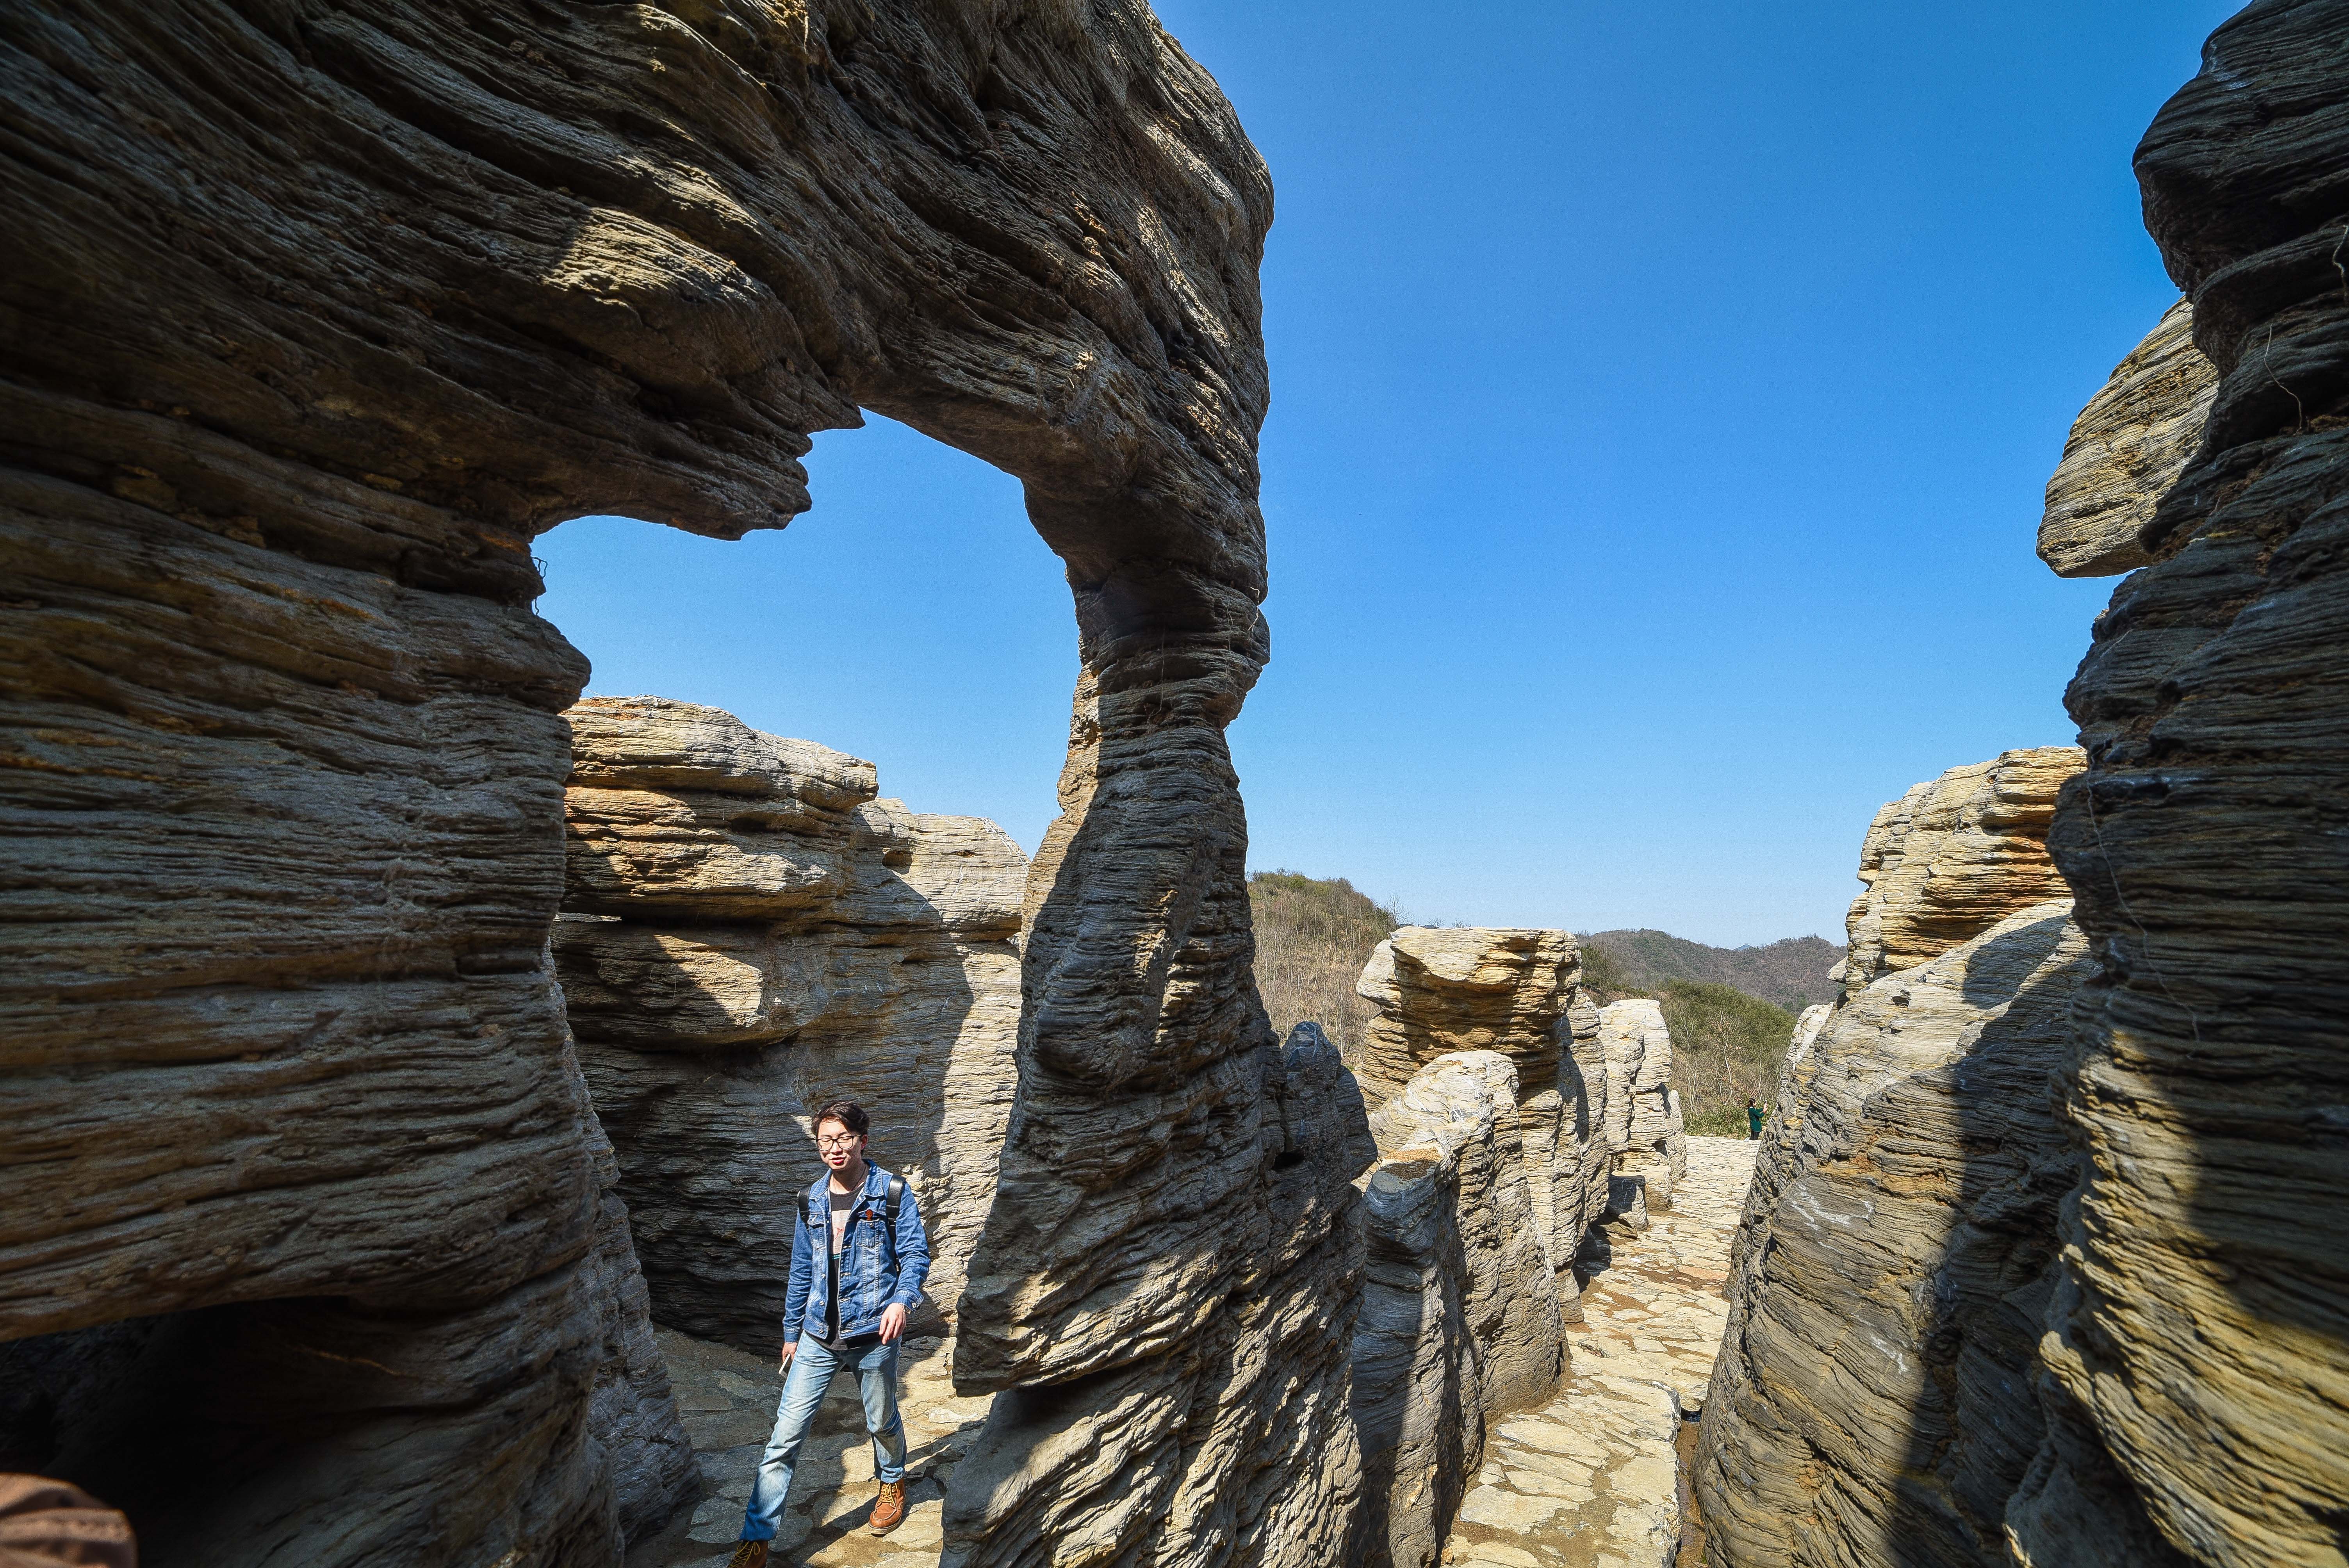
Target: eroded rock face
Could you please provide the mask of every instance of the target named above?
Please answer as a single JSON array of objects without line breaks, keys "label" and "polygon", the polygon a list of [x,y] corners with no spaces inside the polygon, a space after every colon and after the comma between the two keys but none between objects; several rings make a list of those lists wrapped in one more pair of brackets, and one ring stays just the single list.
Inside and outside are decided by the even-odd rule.
[{"label": "eroded rock face", "polygon": [[2058,789],[2084,765],[2084,753],[2077,748],[2052,747],[2006,751],[1992,761],[1956,768],[1909,790],[1878,812],[1864,841],[1858,876],[1867,886],[1847,916],[1848,953],[1837,976],[1851,989],[1861,988],[1885,975],[1922,963],[1984,931],[2017,910],[2069,892],[2045,848]]},{"label": "eroded rock face", "polygon": [[2196,454],[2217,387],[2217,370],[2194,343],[2192,304],[2180,299],[2114,370],[2106,385],[2091,398],[2072,427],[2060,464],[2048,483],[2037,552],[2060,577],[2111,575],[2135,569],[2151,560],[2137,539],[2157,504]]},{"label": "eroded rock face", "polygon": [[[11,667],[0,738],[18,875],[0,974],[12,1091],[0,1113],[0,1336],[223,1308],[255,1335],[305,1299],[337,1302],[336,1353],[458,1390],[362,1467],[250,1465],[206,1506],[269,1508],[281,1550],[309,1563],[607,1562],[617,1548],[585,1436],[600,1309],[572,1297],[601,1206],[542,953],[563,890],[564,722],[586,665],[534,614],[531,539],[569,516],[614,511],[726,538],[802,511],[809,434],[880,409],[1016,474],[1076,596],[1083,727],[1069,809],[1034,892],[1019,1093],[990,1340],[1047,1345],[1006,1374],[1061,1385],[1088,1367],[1237,1364],[1219,1338],[1284,1247],[1330,1233],[1297,1216],[1262,1126],[1283,1078],[1248,984],[1242,815],[1222,736],[1267,656],[1255,440],[1267,399],[1256,282],[1270,185],[1224,99],[1138,3],[529,8],[501,0],[366,8],[65,5],[12,17],[0,42],[0,176],[16,224],[0,300],[25,327],[1,346],[0,647]],[[1303,1465],[1288,1490],[1206,1553],[1217,1562],[1266,1562],[1344,1522],[1344,1483]],[[1288,1454],[1290,1428],[1237,1429],[1193,1472],[1219,1501]],[[1116,1273],[1175,1285],[1146,1321],[1076,1321],[1069,1308]],[[268,1432],[290,1432],[365,1397],[283,1375],[260,1403]],[[1302,1341],[1346,1340],[1309,1291],[1285,1301]],[[1135,1542],[1160,1542],[1176,1496],[1157,1491],[1129,1519]],[[1193,1194],[1223,1199],[1207,1222],[1172,1218]],[[1111,1207],[1124,1218],[1101,1233],[1060,1220]]]},{"label": "eroded rock face", "polygon": [[1660,1005],[1652,999],[1634,998],[1609,1004],[1600,1009],[1601,1035],[1609,1083],[1605,1121],[1616,1177],[1639,1183],[1644,1202],[1669,1206],[1674,1184],[1686,1173],[1687,1151],[1684,1123],[1678,1096],[1671,1083],[1672,1046]]},{"label": "eroded rock face", "polygon": [[2349,1269],[2339,1240],[2349,1219],[2349,838],[2339,831],[2349,794],[2349,434],[2339,418],[2349,383],[2349,301],[2338,271],[2349,179],[2349,5],[2272,3],[2249,6],[2209,36],[2200,72],[2164,106],[2136,154],[2148,228],[2193,305],[2195,340],[2220,375],[2204,442],[2140,535],[2151,562],[2120,583],[2066,696],[2090,762],[2063,793],[2050,839],[2100,966],[2079,1007],[2082,1055],[2068,1109],[2086,1155],[2085,1181],[2064,1215],[2064,1269],[2048,1324],[2055,1418],[2042,1462],[2009,1515],[2020,1555],[2041,1565],[2157,1561],[2147,1542],[2208,1564],[2343,1563],[2342,1500],[2349,1497]]},{"label": "eroded rock face", "polygon": [[566,918],[556,925],[555,954],[598,1109],[619,1150],[621,1181],[659,1322],[763,1352],[778,1336],[799,1194],[819,1169],[810,1118],[830,1099],[856,1099],[874,1118],[871,1157],[908,1179],[932,1233],[931,1305],[951,1315],[994,1191],[996,1165],[1010,1109],[1019,1009],[1017,925],[1028,861],[1014,841],[985,820],[917,814],[876,796],[873,766],[811,744],[757,733],[723,711],[660,698],[592,698],[571,708],[574,768],[566,797]]},{"label": "eroded rock face", "polygon": [[1785,1101],[1801,1108],[1768,1128],[1736,1249],[1730,1321],[1703,1413],[1694,1480],[1715,1562],[1734,1565],[1882,1563],[1992,1565],[2003,1561],[2005,1507],[2043,1439],[2043,1422],[2033,1387],[2040,1321],[2054,1275],[2056,1205],[2075,1178],[2074,1154],[2050,1091],[2072,1053],[2067,1018],[2075,993],[2094,967],[2064,900],[2023,910],[1929,963],[1895,973],[1848,996],[1792,1069]]},{"label": "eroded rock face", "polygon": [[1381,1159],[1365,1186],[1369,1265],[1353,1348],[1354,1406],[1368,1462],[1362,1562],[1427,1568],[1440,1553],[1465,1487],[1481,1460],[1486,1418],[1547,1398],[1567,1364],[1557,1284],[1532,1201],[1531,1166],[1520,1129],[1520,1094],[1514,1064],[1498,1051],[1449,1053],[1423,1068],[1370,1118]]},{"label": "eroded rock face", "polygon": [[[1609,1070],[1601,1007],[1587,988],[1577,986],[1560,1029],[1566,1053],[1560,1071],[1561,1119],[1553,1181],[1552,1257],[1561,1267],[1561,1292],[1566,1293],[1565,1266],[1574,1264],[1578,1282],[1587,1243],[1606,1218],[1612,1197],[1616,1150],[1609,1130],[1615,1120],[1614,1076]],[[1579,1298],[1568,1301],[1568,1321],[1580,1321]]]},{"label": "eroded rock face", "polygon": [[590,1393],[588,1429],[608,1474],[616,1525],[624,1541],[635,1541],[658,1529],[678,1507],[692,1501],[698,1491],[692,1448],[679,1419],[662,1355],[653,1333],[648,1294],[633,1243],[626,1205],[619,1191],[620,1171],[609,1140],[591,1113],[584,1130],[602,1194],[591,1253],[584,1266],[591,1299],[600,1313],[601,1349]]},{"label": "eroded rock face", "polygon": [[[1380,1009],[1366,1028],[1360,1066],[1363,1094],[1375,1106],[1396,1095],[1425,1064],[1458,1051],[1494,1050],[1508,1057],[1516,1070],[1521,1130],[1540,1229],[1554,1263],[1563,1267],[1575,1256],[1581,1238],[1587,1145],[1592,1135],[1586,1109],[1574,1103],[1576,1088],[1588,1082],[1570,1048],[1573,1026],[1568,1020],[1580,975],[1580,954],[1570,933],[1547,930],[1403,927],[1376,946],[1358,982],[1357,993]],[[1603,1050],[1584,1055],[1603,1061]]]},{"label": "eroded rock face", "polygon": [[[1167,1562],[1278,1563],[1287,1568],[1353,1561],[1365,1461],[1352,1413],[1350,1358],[1362,1293],[1363,1223],[1356,1180],[1375,1157],[1360,1094],[1332,1043],[1304,1025],[1268,1061],[1255,1170],[1273,1213],[1268,1217],[1233,1203],[1226,1217],[1274,1243],[1237,1281],[1241,1288],[1168,1354],[1129,1361],[1062,1384],[1015,1388],[995,1398],[987,1423],[958,1466],[945,1508],[948,1553],[962,1565],[1113,1560],[1154,1542]],[[1138,1271],[1140,1289],[1180,1288],[1180,1274]],[[1144,1303],[1136,1312],[1187,1313],[1189,1301]]]}]

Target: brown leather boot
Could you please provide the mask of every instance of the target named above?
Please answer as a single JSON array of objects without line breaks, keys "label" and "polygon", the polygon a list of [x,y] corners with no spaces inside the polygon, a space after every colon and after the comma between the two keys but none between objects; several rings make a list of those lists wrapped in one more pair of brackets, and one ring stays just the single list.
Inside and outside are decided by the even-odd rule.
[{"label": "brown leather boot", "polygon": [[728,1568],[767,1568],[770,1552],[769,1544],[766,1541],[746,1540],[740,1542],[729,1563]]},{"label": "brown leather boot", "polygon": [[902,1522],[905,1513],[904,1489],[901,1483],[882,1481],[879,1486],[879,1493],[868,1521],[867,1528],[871,1533],[877,1535],[885,1533]]}]

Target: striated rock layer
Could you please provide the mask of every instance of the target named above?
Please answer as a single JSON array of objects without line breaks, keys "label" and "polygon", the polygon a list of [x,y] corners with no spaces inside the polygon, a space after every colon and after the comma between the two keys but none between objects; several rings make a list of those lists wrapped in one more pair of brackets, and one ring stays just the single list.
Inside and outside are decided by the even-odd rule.
[{"label": "striated rock layer", "polygon": [[1716,1562],[1737,1564],[1994,1564],[2003,1560],[2003,1512],[2044,1434],[2033,1385],[2035,1347],[2054,1258],[2054,1207],[2073,1180],[2073,1157],[2049,1088],[2069,1056],[2068,1007],[2091,965],[2064,900],[2026,909],[1930,963],[1886,976],[1847,999],[1793,1071],[1801,1122],[1772,1124],[1737,1242],[1730,1320],[1704,1410],[1694,1482]]},{"label": "striated rock layer", "polygon": [[778,1336],[799,1195],[819,1168],[810,1118],[831,1099],[855,1098],[874,1115],[871,1156],[908,1181],[932,1233],[931,1306],[951,1315],[990,1201],[1011,1099],[1019,1007],[1017,924],[1028,861],[1010,838],[985,820],[915,814],[877,794],[873,766],[810,744],[755,732],[721,710],[657,698],[593,698],[572,708],[574,771],[566,797],[566,918],[556,925],[555,954],[599,1112],[615,1142],[656,1319],[688,1333],[764,1352]]},{"label": "striated rock layer", "polygon": [[2148,230],[2193,307],[2195,341],[2219,375],[2204,441],[2139,535],[2151,562],[2119,584],[2067,695],[2089,765],[2064,791],[2050,838],[2099,965],[2079,1009],[2082,1055],[2068,1109],[2087,1159],[2084,1184],[2064,1212],[2064,1266],[2045,1346],[2054,1420],[2043,1460],[2009,1515],[2018,1554],[2042,1566],[2156,1562],[2156,1549],[2209,1564],[2343,1564],[2349,1465],[2349,299],[2340,270],[2349,200],[2349,6],[2333,0],[2265,0],[2211,34],[2199,72],[2161,109],[2136,154]]},{"label": "striated rock layer", "polygon": [[[1362,1203],[1353,1181],[1375,1156],[1360,1095],[1335,1048],[1317,1029],[1299,1028],[1271,1057],[1259,1114],[1260,1163],[1232,1174],[1261,1180],[1271,1219],[1233,1205],[1229,1218],[1273,1242],[1235,1275],[1236,1291],[1164,1356],[1117,1365],[1068,1382],[1000,1393],[957,1472],[945,1509],[948,1558],[961,1568],[997,1563],[1135,1561],[1137,1542],[1154,1542],[1159,1561],[1174,1563],[1275,1562],[1298,1567],[1353,1561],[1363,1481],[1349,1362],[1363,1287]],[[1143,1275],[1136,1287],[1146,1293],[1180,1285],[1180,1275]],[[1169,1314],[1192,1308],[1189,1300],[1149,1300],[1136,1309]]]},{"label": "striated rock layer", "polygon": [[[1351,1504],[1346,1466],[1290,1463],[1313,1423],[1216,1425],[1217,1411],[1321,1404],[1343,1446],[1345,1228],[1299,1200],[1275,1115],[1288,1081],[1248,983],[1243,816],[1222,736],[1268,655],[1255,439],[1267,401],[1256,277],[1271,189],[1226,101],[1137,1],[525,7],[507,0],[367,6],[111,5],[61,0],[0,23],[0,183],[13,224],[0,365],[0,778],[12,847],[0,941],[0,1027],[12,1088],[0,1113],[0,1336],[38,1336],[182,1312],[243,1334],[327,1300],[337,1378],[413,1367],[434,1413],[383,1431],[362,1469],[257,1457],[203,1503],[277,1522],[222,1552],[319,1564],[610,1562],[609,1480],[585,1439],[601,1315],[580,1274],[602,1206],[543,952],[564,884],[561,795],[584,661],[533,614],[533,538],[568,517],[613,511],[725,538],[802,511],[810,434],[879,409],[1014,473],[1074,593],[1081,678],[1063,818],[1030,884],[1018,1105],[962,1324],[972,1387],[1051,1388],[1062,1411],[1107,1410],[1121,1376],[1185,1438],[1176,1485],[1127,1488],[1105,1529],[1164,1562],[1322,1562]],[[275,1370],[253,1389],[260,1429],[284,1438],[382,1395]],[[1008,1562],[1040,1560],[1041,1541],[991,1515],[975,1525]]]},{"label": "striated rock layer", "polygon": [[1617,1179],[1639,1183],[1642,1202],[1669,1206],[1676,1182],[1687,1173],[1687,1144],[1680,1099],[1671,1083],[1672,1046],[1659,1002],[1635,997],[1601,1007],[1601,1039],[1609,1080],[1604,1120]]},{"label": "striated rock layer", "polygon": [[1487,1418],[1547,1398],[1567,1366],[1558,1284],[1535,1211],[1516,1068],[1497,1051],[1448,1053],[1423,1068],[1370,1118],[1381,1159],[1366,1185],[1368,1271],[1353,1346],[1354,1407],[1367,1460],[1362,1554],[1357,1562],[1424,1568],[1435,1562],[1481,1457]]},{"label": "striated rock layer", "polygon": [[2216,388],[2216,370],[2194,343],[2191,302],[2182,300],[2169,309],[2086,405],[2072,426],[2061,462],[2047,485],[2037,552],[2061,577],[2096,576],[2126,572],[2149,562],[2138,535],[2153,516],[2157,503],[2195,456]]},{"label": "striated rock layer", "polygon": [[1848,954],[1836,976],[1855,990],[1887,974],[1921,963],[1980,934],[2021,907],[2049,898],[2070,896],[2044,842],[2060,786],[2081,769],[2085,755],[2075,747],[2049,747],[2003,752],[1992,761],[1951,769],[1934,780],[1917,785],[1879,810],[1863,842],[1858,877],[1868,887],[1852,904],[1847,922]]},{"label": "striated rock layer", "polygon": [[1594,1119],[1589,1107],[1604,1099],[1604,1057],[1594,1016],[1581,1022],[1587,1036],[1578,1047],[1577,1024],[1568,1016],[1579,994],[1580,955],[1571,933],[1547,930],[1403,927],[1378,944],[1357,983],[1357,993],[1379,1009],[1365,1030],[1360,1077],[1365,1099],[1375,1106],[1394,1096],[1428,1062],[1457,1051],[1491,1050],[1507,1057],[1515,1068],[1520,1125],[1540,1232],[1555,1265],[1564,1267],[1575,1257],[1591,1213],[1590,1188],[1599,1188],[1596,1206],[1603,1212],[1606,1167],[1603,1111]]},{"label": "striated rock layer", "polygon": [[1793,1036],[1732,1253],[1731,1318],[1705,1410],[1693,1480],[1714,1562],[1726,1567],[1897,1563],[1989,1566],[2003,1561],[2003,1509],[2042,1440],[2044,1424],[2033,1385],[2038,1321],[2053,1283],[2055,1206],[2076,1170],[2057,1094],[2071,1060],[2068,1008],[2092,966],[2067,900],[2042,898],[2054,874],[2043,841],[2055,782],[2078,767],[2079,752],[2054,747],[1951,769],[1881,810],[1864,841],[1843,1000],[1805,1012]]}]

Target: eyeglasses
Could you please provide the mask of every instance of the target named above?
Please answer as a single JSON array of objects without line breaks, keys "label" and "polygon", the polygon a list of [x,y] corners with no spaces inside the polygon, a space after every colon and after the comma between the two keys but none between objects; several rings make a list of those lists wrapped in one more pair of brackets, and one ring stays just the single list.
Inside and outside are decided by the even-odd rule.
[{"label": "eyeglasses", "polygon": [[831,1136],[818,1135],[817,1141],[821,1149],[840,1149],[848,1148],[857,1141],[862,1135],[853,1134]]}]

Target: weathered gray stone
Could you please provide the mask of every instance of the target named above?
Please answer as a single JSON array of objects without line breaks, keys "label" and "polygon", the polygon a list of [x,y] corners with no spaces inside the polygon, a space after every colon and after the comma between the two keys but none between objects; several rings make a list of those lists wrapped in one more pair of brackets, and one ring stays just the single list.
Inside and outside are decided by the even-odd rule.
[{"label": "weathered gray stone", "polygon": [[[259,1329],[320,1300],[376,1326],[332,1342],[345,1381],[390,1367],[440,1400],[359,1464],[254,1462],[207,1503],[267,1514],[279,1552],[309,1563],[610,1563],[618,1540],[585,1433],[601,1311],[578,1295],[601,1204],[541,955],[563,887],[564,724],[586,664],[533,614],[533,538],[568,517],[613,511],[725,538],[802,511],[810,433],[885,412],[1014,474],[1076,597],[1084,723],[1079,791],[1040,874],[1004,1245],[987,1342],[1084,1347],[1089,1367],[1175,1367],[1223,1350],[1235,1300],[1299,1233],[1258,1131],[1278,1068],[1247,980],[1242,812],[1222,737],[1268,654],[1255,439],[1267,401],[1256,280],[1270,184],[1219,92],[1134,0],[971,7],[749,5],[123,7],[66,0],[12,15],[0,51],[0,186],[15,222],[0,301],[18,326],[0,347],[0,656],[11,672],[0,728],[13,873],[0,943],[0,1026],[12,1087],[0,1119],[0,1336],[231,1307]],[[1350,1496],[1321,1466],[1289,1465],[1291,1429],[1251,1427],[1198,1460],[1190,1498],[1240,1499],[1271,1469],[1289,1489],[1202,1549],[1217,1562],[1324,1561]],[[1116,1261],[1183,1284],[1147,1322],[1076,1322],[1061,1309]],[[274,1364],[254,1387],[267,1431],[289,1435],[357,1399]],[[691,872],[764,907],[823,883],[824,868],[742,886],[706,838]],[[1135,1547],[1174,1561],[1171,1492],[1126,1515]],[[1292,1298],[1299,1339],[1346,1341],[1316,1286]],[[1042,1348],[1004,1377],[1060,1385],[1081,1372]],[[1117,1244],[1059,1220],[1121,1203]],[[628,788],[677,791],[654,758]]]},{"label": "weathered gray stone", "polygon": [[1606,1057],[1609,1084],[1606,1122],[1616,1179],[1636,1181],[1648,1202],[1669,1207],[1674,1185],[1686,1173],[1687,1150],[1683,1116],[1671,1081],[1672,1046],[1659,1002],[1632,997],[1601,1008],[1601,1042]]},{"label": "weathered gray stone", "polygon": [[2128,572],[2151,561],[2138,539],[2161,497],[2194,459],[2218,385],[2217,369],[2194,344],[2192,304],[2181,298],[2117,366],[2072,425],[2062,459],[2048,483],[2038,538],[2038,553],[2060,577],[2106,576]]},{"label": "weathered gray stone", "polygon": [[[619,1149],[622,1185],[660,1323],[761,1352],[778,1337],[799,1193],[818,1168],[810,1118],[831,1099],[857,1099],[874,1115],[872,1157],[906,1177],[932,1233],[928,1306],[951,1315],[994,1192],[996,1165],[1009,1115],[1019,1009],[1017,923],[1028,862],[1012,841],[984,820],[913,814],[893,800],[873,800],[874,768],[807,743],[761,735],[718,710],[657,698],[593,698],[575,707],[566,901],[578,911],[556,925],[555,952],[598,1107]],[[794,870],[820,862],[829,880],[798,882],[783,901],[746,900],[741,889],[792,883]],[[699,850],[722,842],[718,873]],[[667,759],[697,757],[698,772]]]},{"label": "weathered gray stone", "polygon": [[1362,1555],[1364,1563],[1424,1568],[1435,1561],[1480,1458],[1486,1418],[1547,1398],[1567,1364],[1557,1279],[1534,1209],[1515,1068],[1504,1054],[1481,1050],[1446,1054],[1423,1068],[1370,1118],[1381,1158],[1365,1186],[1369,1267],[1353,1347],[1354,1407],[1367,1460]]},{"label": "weathered gray stone", "polygon": [[[608,1475],[616,1523],[623,1540],[632,1542],[662,1526],[677,1508],[692,1500],[696,1484],[691,1447],[682,1428],[652,1326],[647,1289],[634,1249],[626,1204],[617,1191],[620,1171],[609,1140],[591,1112],[585,1119],[585,1140],[602,1193],[592,1251],[583,1266],[601,1326],[601,1350],[591,1389],[587,1425]],[[583,1073],[577,1084],[584,1101],[588,1095]]]},{"label": "weathered gray stone", "polygon": [[[1363,1460],[1351,1409],[1349,1360],[1362,1290],[1362,1203],[1353,1183],[1375,1155],[1354,1081],[1319,1030],[1300,1026],[1268,1060],[1257,1110],[1257,1175],[1275,1222],[1234,1206],[1227,1217],[1271,1241],[1203,1325],[1164,1356],[1134,1360],[1070,1381],[1000,1392],[957,1472],[946,1508],[947,1561],[964,1568],[1009,1563],[1113,1562],[1152,1540],[1166,1563],[1277,1562],[1292,1568],[1352,1561]],[[1181,1280],[1167,1270],[1139,1281],[1145,1291]]]},{"label": "weathered gray stone", "polygon": [[[1574,1263],[1579,1281],[1586,1245],[1605,1219],[1610,1203],[1616,1151],[1609,1130],[1616,1114],[1612,1076],[1609,1071],[1601,1008],[1588,989],[1577,986],[1567,1016],[1557,1026],[1564,1048],[1560,1068],[1561,1125],[1553,1185],[1552,1256],[1561,1264],[1561,1291],[1567,1290],[1563,1265]],[[1568,1302],[1569,1322],[1579,1317],[1578,1304]]]},{"label": "weathered gray stone", "polygon": [[1399,1092],[1425,1064],[1452,1052],[1491,1049],[1507,1056],[1516,1068],[1520,1129],[1541,1233],[1555,1264],[1563,1268],[1576,1254],[1584,1227],[1578,1206],[1587,1126],[1572,1098],[1582,1074],[1571,1060],[1569,1013],[1580,975],[1579,952],[1570,933],[1547,930],[1402,927],[1375,948],[1357,984],[1357,993],[1379,1009],[1365,1029],[1361,1062],[1363,1094],[1374,1107]]},{"label": "weathered gray stone", "polygon": [[2033,1384],[2040,1319],[2054,1274],[2055,1205],[2074,1180],[2075,1160],[2053,1094],[2071,1051],[2067,1021],[2074,995],[2093,966],[2064,901],[2023,911],[1930,963],[1889,975],[1847,998],[1792,1070],[1801,1117],[1773,1119],[1750,1192],[1736,1255],[1730,1322],[1706,1399],[1694,1480],[1714,1560],[1724,1564],[1997,1564],[2004,1559],[2003,1513],[2044,1435]]}]

